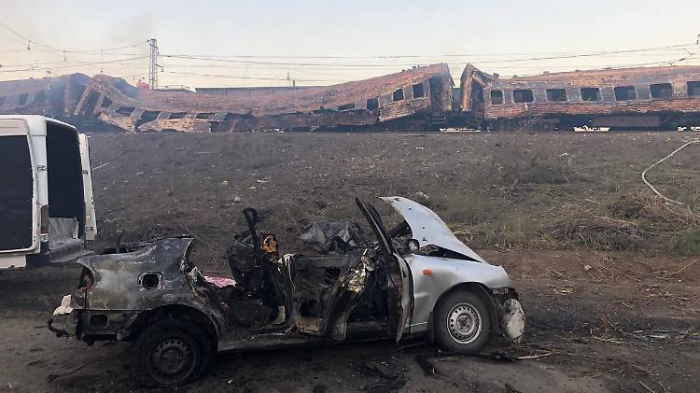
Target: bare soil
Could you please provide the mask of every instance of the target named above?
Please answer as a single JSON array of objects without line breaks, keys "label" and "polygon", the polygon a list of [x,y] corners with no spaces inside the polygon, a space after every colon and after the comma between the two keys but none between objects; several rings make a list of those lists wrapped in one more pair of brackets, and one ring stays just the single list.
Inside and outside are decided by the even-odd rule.
[{"label": "bare soil", "polygon": [[[279,235],[282,252],[305,251],[299,236],[299,219],[360,219],[353,198],[371,199],[375,195],[403,195],[421,200],[446,219],[455,232],[486,259],[503,266],[516,281],[529,319],[527,338],[518,349],[495,337],[487,350],[507,350],[512,356],[533,355],[542,357],[509,363],[470,357],[440,357],[435,362],[437,374],[425,375],[414,358],[435,352],[434,347],[413,340],[397,346],[391,342],[219,355],[208,378],[178,389],[183,392],[348,392],[368,390],[380,379],[365,366],[372,362],[384,362],[404,372],[404,392],[695,392],[700,364],[700,263],[697,256],[700,246],[695,208],[700,192],[700,152],[691,146],[649,175],[662,193],[687,204],[680,208],[669,208],[647,191],[640,178],[641,171],[694,136],[688,133],[632,133],[601,135],[544,134],[316,134],[134,135],[92,134],[91,139],[94,188],[100,235],[92,248],[112,246],[123,231],[123,242],[190,232],[199,239],[194,261],[209,274],[229,276],[223,256],[234,234],[244,229],[239,210],[252,205],[264,214],[263,227]],[[128,344],[96,344],[91,348],[73,339],[57,339],[44,326],[52,310],[75,283],[78,273],[73,265],[0,273],[0,391],[113,392],[142,391],[130,378]]]}]

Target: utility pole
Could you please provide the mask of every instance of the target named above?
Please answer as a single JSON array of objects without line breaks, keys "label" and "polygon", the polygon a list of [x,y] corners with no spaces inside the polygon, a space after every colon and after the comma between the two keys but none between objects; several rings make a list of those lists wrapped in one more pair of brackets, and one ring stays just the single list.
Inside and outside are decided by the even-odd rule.
[{"label": "utility pole", "polygon": [[158,88],[158,48],[157,39],[152,38],[147,41],[150,47],[149,78],[148,82],[150,89],[154,90]]}]

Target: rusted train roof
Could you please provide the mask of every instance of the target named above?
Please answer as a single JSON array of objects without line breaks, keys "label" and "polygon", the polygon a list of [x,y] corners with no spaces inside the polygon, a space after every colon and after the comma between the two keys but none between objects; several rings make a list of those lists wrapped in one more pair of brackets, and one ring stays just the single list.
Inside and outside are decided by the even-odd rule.
[{"label": "rusted train roof", "polygon": [[209,94],[152,90],[139,90],[127,84],[123,79],[100,75],[94,77],[88,86],[89,90],[101,93],[123,106],[129,106],[156,111],[185,112],[229,112],[242,114],[250,113],[256,116],[304,112],[311,112],[321,108],[334,109],[342,105],[361,102],[382,95],[391,94],[394,90],[415,84],[434,76],[451,78],[447,64],[437,64],[415,68],[393,74],[359,81],[355,81],[331,86],[302,89],[252,97],[235,96],[231,97]]},{"label": "rusted train roof", "polygon": [[574,71],[555,73],[550,73],[533,76],[494,79],[490,86],[494,87],[507,85],[548,84],[583,85],[603,86],[615,84],[618,85],[626,81],[632,84],[638,82],[664,80],[670,82],[679,79],[686,79],[689,77],[700,77],[700,66],[666,66],[662,67],[644,67],[613,69]]}]

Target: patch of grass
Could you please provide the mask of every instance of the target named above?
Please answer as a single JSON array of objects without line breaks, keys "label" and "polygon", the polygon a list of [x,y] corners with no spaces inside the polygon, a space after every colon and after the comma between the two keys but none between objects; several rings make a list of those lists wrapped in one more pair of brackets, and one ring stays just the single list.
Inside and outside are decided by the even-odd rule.
[{"label": "patch of grass", "polygon": [[692,229],[681,232],[676,236],[672,239],[671,244],[672,251],[682,254],[700,254],[700,230],[696,229]]},{"label": "patch of grass", "polygon": [[487,223],[499,220],[507,209],[507,203],[502,199],[494,198],[484,195],[479,195],[470,193],[467,193],[451,198],[447,201],[441,215],[445,221],[451,224],[459,224],[474,225],[482,223]]},{"label": "patch of grass", "polygon": [[645,234],[643,230],[635,224],[627,221],[619,220],[603,217],[569,220],[553,226],[542,234],[575,247],[583,247],[593,249],[609,251],[624,251],[635,250],[639,248]]}]

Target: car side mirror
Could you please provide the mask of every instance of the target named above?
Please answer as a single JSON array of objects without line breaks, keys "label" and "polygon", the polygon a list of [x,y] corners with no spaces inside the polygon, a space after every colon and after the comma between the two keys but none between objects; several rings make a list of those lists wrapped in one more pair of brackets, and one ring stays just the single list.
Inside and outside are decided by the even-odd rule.
[{"label": "car side mirror", "polygon": [[420,245],[417,239],[409,239],[406,243],[406,248],[411,252],[416,252],[420,249]]}]

